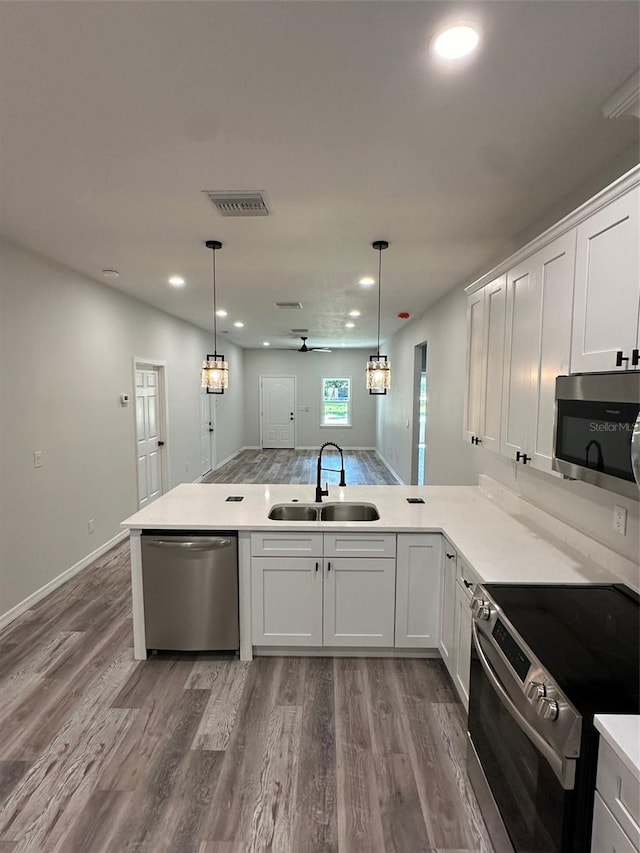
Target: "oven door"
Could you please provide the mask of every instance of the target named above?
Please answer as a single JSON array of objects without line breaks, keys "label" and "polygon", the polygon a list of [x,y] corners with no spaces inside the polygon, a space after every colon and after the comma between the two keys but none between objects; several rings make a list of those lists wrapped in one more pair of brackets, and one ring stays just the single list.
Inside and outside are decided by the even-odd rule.
[{"label": "oven door", "polygon": [[479,630],[474,619],[468,730],[470,742],[469,755],[469,774],[497,853],[560,853],[570,849],[575,814],[574,799],[575,761],[558,755],[535,729],[535,722],[523,699],[522,690],[510,688],[513,676],[490,643]]}]

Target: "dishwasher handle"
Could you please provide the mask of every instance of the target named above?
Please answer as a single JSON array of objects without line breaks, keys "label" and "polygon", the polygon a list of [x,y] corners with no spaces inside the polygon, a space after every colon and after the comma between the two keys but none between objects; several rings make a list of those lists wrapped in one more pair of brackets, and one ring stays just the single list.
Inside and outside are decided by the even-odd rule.
[{"label": "dishwasher handle", "polygon": [[208,551],[217,550],[229,547],[233,544],[233,540],[229,538],[215,537],[204,537],[190,540],[160,539],[147,539],[145,544],[149,546],[163,548],[191,551]]}]

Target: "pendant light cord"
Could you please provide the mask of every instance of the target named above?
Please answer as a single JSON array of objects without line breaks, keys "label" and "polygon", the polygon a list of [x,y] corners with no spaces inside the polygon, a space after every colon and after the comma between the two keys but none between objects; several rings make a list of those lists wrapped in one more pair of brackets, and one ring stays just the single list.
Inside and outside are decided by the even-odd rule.
[{"label": "pendant light cord", "polygon": [[380,340],[380,329],[381,307],[381,265],[382,247],[378,248],[379,254],[378,284],[378,305],[377,328],[377,355],[379,360]]},{"label": "pendant light cord", "polygon": [[213,292],[213,319],[214,341],[214,354],[217,354],[217,329],[216,296],[216,262],[215,258],[216,252],[215,247],[212,251],[212,270]]}]

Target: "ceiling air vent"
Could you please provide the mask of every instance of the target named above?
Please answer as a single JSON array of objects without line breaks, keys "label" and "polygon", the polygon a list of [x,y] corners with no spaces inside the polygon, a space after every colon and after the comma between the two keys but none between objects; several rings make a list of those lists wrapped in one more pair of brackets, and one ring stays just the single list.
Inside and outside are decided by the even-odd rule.
[{"label": "ceiling air vent", "polygon": [[290,330],[293,334],[300,335],[305,334],[309,332],[309,328],[295,328]]},{"label": "ceiling air vent", "polygon": [[303,307],[302,302],[275,302],[274,305],[279,309],[302,309]]},{"label": "ceiling air vent", "polygon": [[223,191],[204,191],[221,215],[227,217],[240,217],[267,216],[269,213],[262,193],[257,191],[251,192]]}]

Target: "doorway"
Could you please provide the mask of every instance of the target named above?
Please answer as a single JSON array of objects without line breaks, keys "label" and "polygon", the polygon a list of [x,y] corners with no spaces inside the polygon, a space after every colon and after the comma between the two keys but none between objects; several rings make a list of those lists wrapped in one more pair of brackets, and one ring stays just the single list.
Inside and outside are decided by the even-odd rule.
[{"label": "doorway", "polygon": [[263,376],[260,380],[261,432],[261,448],[280,448],[295,449],[295,412],[296,384],[295,377],[271,377]]},{"label": "doorway", "polygon": [[168,466],[166,455],[167,418],[166,407],[166,364],[159,362],[146,362],[134,360],[135,410],[135,429],[138,499],[138,508],[141,509],[151,503],[166,491]]},{"label": "doorway", "polygon": [[200,402],[200,456],[201,460],[200,471],[201,476],[208,474],[215,468],[215,408],[214,395],[208,394],[205,389],[201,389]]},{"label": "doorway", "polygon": [[414,362],[414,372],[412,448],[412,470],[411,484],[416,485],[425,485],[425,468],[427,401],[427,343],[425,342],[415,347]]}]

